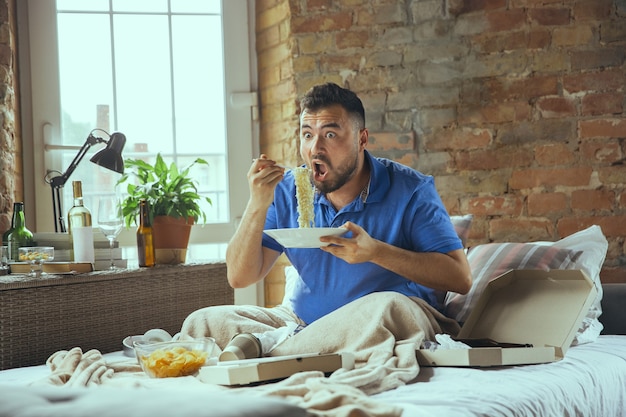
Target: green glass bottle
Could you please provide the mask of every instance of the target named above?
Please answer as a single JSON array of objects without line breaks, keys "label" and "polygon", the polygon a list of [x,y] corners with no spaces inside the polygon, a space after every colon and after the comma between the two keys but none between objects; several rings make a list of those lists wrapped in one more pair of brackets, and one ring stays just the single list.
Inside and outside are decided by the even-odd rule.
[{"label": "green glass bottle", "polygon": [[25,221],[24,206],[24,202],[16,202],[14,205],[14,209],[12,223],[12,228],[7,238],[10,261],[19,261],[18,247],[24,247],[33,246],[33,234],[26,227]]},{"label": "green glass bottle", "polygon": [[[7,231],[3,233],[2,242],[2,246],[8,246],[8,237],[13,230],[14,228],[14,226],[13,219],[10,227]],[[15,210],[15,207],[14,208]]]}]

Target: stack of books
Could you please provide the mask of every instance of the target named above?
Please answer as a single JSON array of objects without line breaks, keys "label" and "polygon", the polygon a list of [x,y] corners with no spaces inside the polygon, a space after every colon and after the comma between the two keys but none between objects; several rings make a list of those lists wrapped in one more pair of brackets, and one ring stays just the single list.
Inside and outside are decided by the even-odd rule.
[{"label": "stack of books", "polygon": [[[77,264],[72,262],[73,258],[73,245],[70,233],[36,232],[34,236],[35,245],[42,246],[50,246],[54,247],[54,262],[49,263],[49,268],[56,268],[60,274],[63,270],[68,268],[62,264],[69,264],[75,268],[80,268],[80,271],[73,269],[75,272],[89,272],[85,270],[89,264]],[[122,250],[117,241],[114,242],[114,246],[111,253],[108,239],[102,234],[98,233],[94,230],[94,243],[95,261],[93,266],[93,270],[105,270],[109,269],[112,255],[115,266],[119,268],[127,268],[127,260],[123,259]]]}]

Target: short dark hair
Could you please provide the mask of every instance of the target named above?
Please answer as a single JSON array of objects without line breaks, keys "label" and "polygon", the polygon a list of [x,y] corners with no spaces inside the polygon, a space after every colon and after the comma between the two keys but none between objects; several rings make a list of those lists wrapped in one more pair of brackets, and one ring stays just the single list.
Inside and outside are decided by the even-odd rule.
[{"label": "short dark hair", "polygon": [[325,83],[311,88],[303,97],[300,103],[302,111],[307,110],[314,111],[337,104],[341,105],[355,121],[359,124],[359,128],[365,128],[365,112],[362,102],[356,94],[350,90],[341,87],[334,83]]}]

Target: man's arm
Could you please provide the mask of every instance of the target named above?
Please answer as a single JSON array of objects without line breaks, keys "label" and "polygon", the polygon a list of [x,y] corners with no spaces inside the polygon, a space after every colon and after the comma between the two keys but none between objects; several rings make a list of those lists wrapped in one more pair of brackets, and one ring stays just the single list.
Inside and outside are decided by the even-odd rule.
[{"label": "man's arm", "polygon": [[342,225],[352,232],[352,238],[332,237],[324,237],[319,240],[336,244],[320,248],[352,264],[367,262],[371,262],[421,285],[438,290],[457,292],[463,294],[467,293],[471,287],[472,280],[470,268],[464,251],[460,249],[446,253],[428,252],[415,252],[393,246],[387,243],[374,239],[361,227],[351,222]]},{"label": "man's arm", "polygon": [[263,232],[267,211],[273,200],[275,187],[283,178],[284,168],[276,165],[274,161],[267,159],[264,154],[258,159],[254,160],[252,165],[247,174],[250,192],[250,198],[239,226],[229,244],[226,252],[227,274],[229,284],[234,288],[244,288],[261,280],[269,271],[279,256],[279,252],[262,246]]}]

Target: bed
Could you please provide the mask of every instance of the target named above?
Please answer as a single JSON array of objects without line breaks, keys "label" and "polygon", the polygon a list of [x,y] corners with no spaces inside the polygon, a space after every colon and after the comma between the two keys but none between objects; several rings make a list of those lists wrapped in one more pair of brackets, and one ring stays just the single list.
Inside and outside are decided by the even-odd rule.
[{"label": "bed", "polygon": [[[528,416],[538,417],[552,416],[626,417],[626,284],[600,284],[598,275],[606,250],[599,228],[594,227],[556,242],[499,245],[482,248],[469,257],[475,274],[474,292],[463,297],[453,294],[446,295],[448,314],[461,317],[469,311],[481,288],[502,268],[510,268],[513,262],[522,267],[554,268],[557,263],[561,268],[582,269],[597,282],[599,298],[586,317],[576,335],[576,339],[562,360],[545,364],[481,368],[441,367],[421,367],[416,377],[391,389],[370,392],[366,389],[350,391],[332,405],[303,401],[302,391],[319,382],[326,383],[325,379],[300,380],[299,384],[283,385],[279,382],[263,386],[236,388],[215,387],[189,380],[172,379],[168,384],[141,385],[140,390],[131,385],[88,388],[60,388],[32,382],[44,379],[51,371],[44,365],[15,367],[0,371],[0,416],[39,416],[118,415],[122,412],[138,416],[168,415],[191,416],[295,416],[306,415],[345,416]],[[110,362],[123,357],[119,349],[104,355]]]}]

